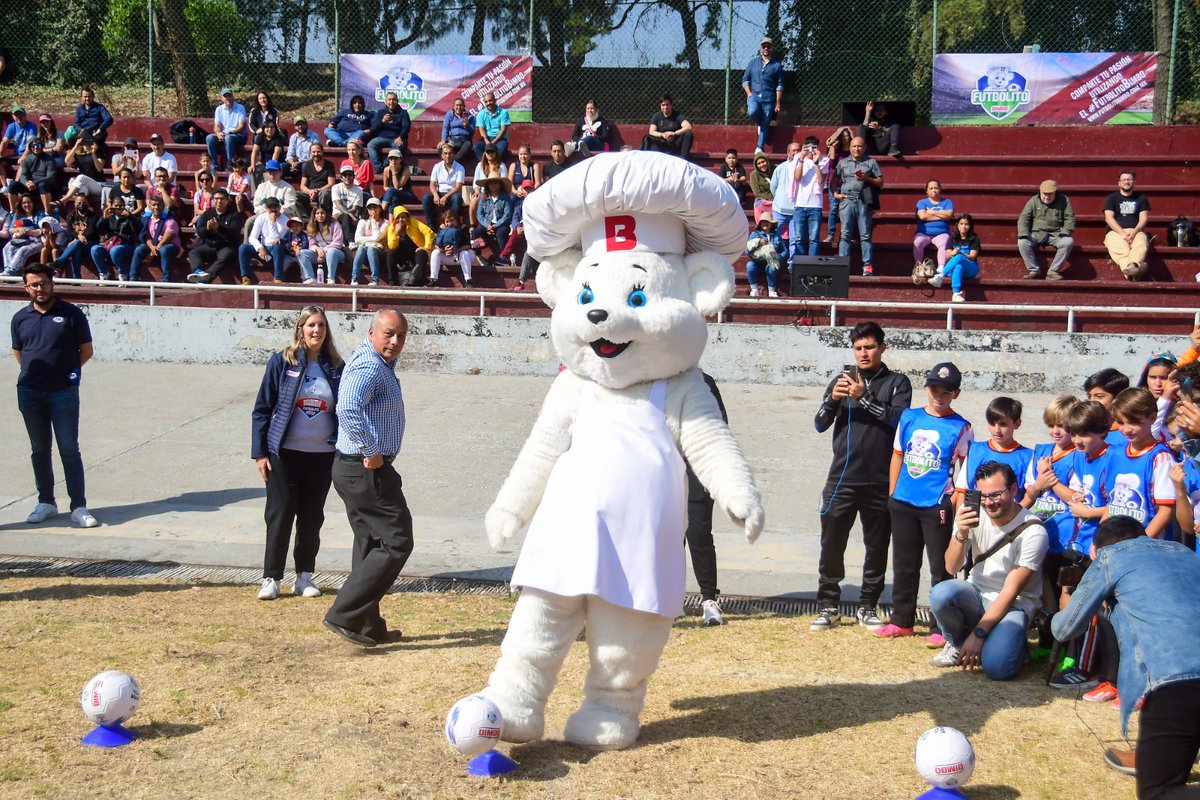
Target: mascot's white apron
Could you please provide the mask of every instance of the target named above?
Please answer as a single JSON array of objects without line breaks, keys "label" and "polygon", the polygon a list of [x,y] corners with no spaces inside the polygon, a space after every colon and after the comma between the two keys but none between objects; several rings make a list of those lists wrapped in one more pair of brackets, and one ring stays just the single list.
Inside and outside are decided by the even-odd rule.
[{"label": "mascot's white apron", "polygon": [[682,613],[685,588],[686,467],[668,428],[664,412],[666,381],[654,382],[648,402],[633,404],[599,402],[595,397],[596,385],[590,382],[584,387],[569,449],[553,467],[541,504],[534,515],[512,578],[512,585],[531,587],[564,596],[596,595],[615,605],[673,618]]}]

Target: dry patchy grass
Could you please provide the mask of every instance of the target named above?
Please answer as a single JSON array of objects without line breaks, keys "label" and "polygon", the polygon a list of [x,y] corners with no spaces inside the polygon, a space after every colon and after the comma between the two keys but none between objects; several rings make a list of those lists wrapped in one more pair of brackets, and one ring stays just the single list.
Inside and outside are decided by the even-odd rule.
[{"label": "dry patchy grass", "polygon": [[[928,666],[929,652],[916,640],[876,641],[854,626],[811,635],[807,619],[772,616],[735,617],[722,629],[698,627],[695,618],[679,620],[650,690],[639,743],[626,751],[594,753],[553,740],[505,748],[521,765],[510,779],[470,778],[440,730],[452,701],[481,687],[493,664],[511,607],[510,600],[449,595],[388,595],[383,613],[407,633],[402,644],[367,652],[343,643],[319,627],[330,598],[257,602],[252,588],[110,580],[0,579],[0,797],[171,797],[454,798],[467,796],[577,798],[913,798],[924,789],[911,766],[912,745],[920,732],[938,723],[958,727],[971,737],[980,759],[969,793],[974,798],[1133,797],[1133,781],[1102,768],[1101,747],[1084,723],[1106,738],[1117,735],[1117,712],[1047,688],[1031,673],[1008,685]],[[129,747],[111,751],[79,745],[88,727],[77,706],[79,688],[94,673],[111,667],[131,671],[143,686],[143,706],[130,725],[140,737]],[[572,651],[547,713],[550,737],[557,736],[579,699],[587,652],[581,643]]]}]

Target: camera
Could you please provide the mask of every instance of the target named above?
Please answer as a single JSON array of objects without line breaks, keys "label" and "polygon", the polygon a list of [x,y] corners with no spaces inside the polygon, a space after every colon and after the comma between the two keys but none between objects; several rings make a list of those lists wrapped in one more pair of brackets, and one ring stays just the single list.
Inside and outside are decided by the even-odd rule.
[{"label": "camera", "polygon": [[1058,577],[1058,583],[1065,588],[1075,588],[1082,579],[1084,574],[1091,563],[1091,559],[1085,553],[1075,550],[1062,550],[1061,557],[1065,564],[1059,568]]}]

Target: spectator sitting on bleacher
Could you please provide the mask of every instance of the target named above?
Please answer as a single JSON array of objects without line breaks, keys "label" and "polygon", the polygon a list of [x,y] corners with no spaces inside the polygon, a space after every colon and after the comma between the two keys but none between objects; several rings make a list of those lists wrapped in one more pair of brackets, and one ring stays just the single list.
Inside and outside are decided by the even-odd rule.
[{"label": "spectator sitting on bleacher", "polygon": [[264,180],[257,185],[254,194],[254,214],[261,214],[267,211],[267,204],[269,199],[275,199],[279,201],[284,215],[290,217],[299,215],[296,192],[290,184],[283,180],[281,166],[278,161],[270,160],[266,162]]},{"label": "spectator sitting on bleacher", "polygon": [[257,257],[264,266],[270,265],[274,266],[275,283],[282,283],[282,268],[288,264],[288,253],[284,238],[288,231],[288,216],[283,213],[280,198],[269,194],[262,201],[263,212],[254,217],[246,243],[240,245],[238,249],[238,258],[241,275],[247,278],[252,272],[251,260]]},{"label": "spectator sitting on bleacher", "polygon": [[100,147],[92,140],[90,132],[76,139],[74,144],[68,152],[65,161],[66,165],[77,170],[77,174],[68,182],[68,190],[59,202],[64,205],[73,201],[76,196],[90,196],[97,201],[101,199],[105,185],[104,164]]},{"label": "spectator sitting on bleacher", "polygon": [[117,175],[118,181],[109,194],[110,199],[119,199],[126,210],[132,215],[140,218],[144,213],[146,208],[145,193],[135,182],[135,175],[133,170],[129,168],[122,168]]},{"label": "spectator sitting on bleacher", "polygon": [[[499,176],[491,176],[484,181],[483,193],[477,207],[476,215],[478,223],[472,232],[472,246],[477,252],[480,247],[487,246],[491,249],[493,256],[491,262],[494,266],[504,263],[499,253],[506,247],[511,229],[513,203],[507,178]],[[482,259],[480,255],[480,262],[487,263]]]},{"label": "spectator sitting on bleacher", "polygon": [[483,152],[483,157],[476,166],[469,198],[468,219],[470,225],[476,225],[476,210],[483,193],[484,182],[491,177],[504,177],[505,169],[499,149],[493,145],[488,145]]},{"label": "spectator sitting on bleacher", "polygon": [[369,286],[378,286],[381,273],[381,259],[384,255],[388,224],[383,215],[382,204],[378,198],[370,197],[366,203],[366,216],[358,221],[356,230],[351,245],[355,252],[352,268],[351,285],[357,285],[361,277],[364,262],[368,264],[370,269]]},{"label": "spectator sitting on bleacher", "polygon": [[476,114],[476,130],[479,137],[473,146],[474,151],[478,160],[482,160],[485,147],[490,144],[494,145],[499,152],[502,158],[508,147],[508,134],[511,123],[509,114],[507,110],[499,106],[494,93],[488,92],[484,97],[484,108]]},{"label": "spectator sitting on bleacher", "polygon": [[348,165],[355,171],[355,184],[369,195],[373,195],[373,186],[376,175],[373,164],[364,154],[364,146],[360,141],[352,140],[347,144],[347,153],[348,157],[341,162],[339,170]]},{"label": "spectator sitting on bleacher", "polygon": [[352,139],[362,142],[372,117],[372,113],[366,110],[364,97],[360,95],[354,95],[350,102],[350,109],[341,111],[330,121],[330,126],[325,129],[324,134],[328,143],[339,147],[344,146]]},{"label": "spectator sitting on bleacher", "polygon": [[382,172],[387,166],[386,153],[393,149],[406,150],[412,122],[407,111],[401,107],[396,92],[388,92],[385,97],[385,107],[376,111],[370,128],[367,133],[369,139],[367,146],[371,160],[377,172]]},{"label": "spectator sitting on bleacher", "polygon": [[443,213],[442,222],[436,235],[430,259],[430,275],[427,288],[437,288],[443,264],[448,261],[458,261],[465,280],[472,274],[472,266],[475,256],[474,252],[467,241],[467,236],[461,227],[459,217],[452,211],[448,210]]},{"label": "spectator sitting on bleacher", "polygon": [[643,139],[641,149],[645,151],[654,151],[665,152],[685,158],[689,157],[693,139],[692,126],[682,111],[675,110],[671,96],[664,94],[660,99],[659,110],[652,115],[647,134]]},{"label": "spectator sitting on bleacher", "polygon": [[38,131],[37,138],[42,141],[45,152],[53,156],[60,171],[65,165],[65,156],[66,148],[64,136],[58,132],[52,117],[47,114],[41,114],[38,119]]},{"label": "spectator sitting on bleacher", "polygon": [[310,158],[302,163],[299,170],[300,178],[298,198],[311,209],[316,206],[331,208],[330,193],[337,181],[333,163],[324,158],[324,146],[314,141],[309,150]]},{"label": "spectator sitting on bleacher", "polygon": [[[514,202],[511,220],[511,229],[507,244],[501,249],[500,254],[501,263],[506,263],[515,267],[517,262],[523,260],[527,251],[527,243],[524,236],[523,213],[523,200],[519,199],[514,192]],[[514,286],[515,291],[523,290],[524,286]],[[518,285],[522,282],[518,280]]]},{"label": "spectator sitting on bleacher", "polygon": [[964,213],[958,219],[947,243],[946,251],[949,257],[945,267],[940,269],[929,281],[930,285],[940,289],[946,276],[950,276],[952,292],[952,302],[965,302],[963,291],[964,280],[977,278],[980,272],[978,257],[981,249],[979,237],[975,234],[973,218],[969,213]]},{"label": "spectator sitting on bleacher", "polygon": [[213,167],[211,156],[206,152],[199,154],[199,166],[193,175],[193,185],[199,188],[201,175],[206,174],[213,179],[213,184],[215,187],[216,171]]},{"label": "spectator sitting on bleacher", "polygon": [[170,180],[174,180],[178,171],[178,164],[175,156],[166,151],[162,135],[156,132],[150,135],[150,143],[152,151],[143,157],[140,164],[140,176],[144,184],[148,187],[155,186],[157,170],[161,167],[165,169]]},{"label": "spectator sitting on bleacher", "polygon": [[137,140],[133,137],[127,137],[124,141],[122,149],[112,154],[109,167],[112,174],[112,184],[115,185],[118,181],[121,170],[128,169],[132,171],[136,177],[140,168],[141,160],[139,156]]},{"label": "spectator sitting on bleacher", "polygon": [[748,238],[746,252],[748,258],[746,266],[747,278],[750,286],[748,294],[752,297],[760,297],[762,278],[765,274],[769,297],[774,298],[778,297],[777,280],[782,261],[786,258],[788,247],[779,234],[775,222],[772,218],[764,216],[756,225]]},{"label": "spectator sitting on bleacher", "polygon": [[90,87],[85,87],[81,90],[80,97],[81,101],[75,110],[74,125],[79,135],[90,134],[94,141],[102,145],[106,142],[108,130],[112,125],[114,120],[111,114],[103,104],[95,103],[94,92]]},{"label": "spectator sitting on bleacher", "polygon": [[422,199],[424,213],[428,225],[440,224],[441,213],[446,210],[453,210],[461,219],[462,213],[461,189],[465,182],[465,169],[454,160],[454,148],[450,145],[443,145],[440,151],[441,160],[431,171],[428,191]]},{"label": "spectator sitting on bleacher", "polygon": [[18,199],[16,208],[8,217],[8,221],[0,237],[5,241],[2,252],[4,275],[12,276],[19,275],[26,262],[39,251],[41,244],[40,230],[38,224],[39,218],[45,214],[36,211],[33,196],[25,195]]},{"label": "spectator sitting on bleacher", "polygon": [[402,150],[392,149],[388,154],[388,163],[383,171],[382,176],[385,189],[382,200],[386,213],[391,214],[394,208],[406,204],[417,202],[415,195],[410,188],[411,176],[410,170],[404,162]]},{"label": "spectator sitting on bleacher", "polygon": [[64,203],[61,208],[71,208],[70,212],[64,216],[64,226],[70,233],[70,238],[54,263],[56,269],[74,279],[80,279],[84,255],[90,254],[90,247],[100,242],[97,227],[99,219],[92,211],[92,205],[87,195],[80,195],[68,205]]},{"label": "spectator sitting on bleacher", "polygon": [[916,216],[918,220],[913,245],[913,262],[921,261],[925,256],[925,252],[931,243],[936,247],[937,268],[939,273],[945,271],[951,223],[954,218],[954,205],[950,199],[942,196],[940,180],[931,179],[926,182],[926,196],[916,203]]},{"label": "spectator sitting on bleacher", "polygon": [[[91,248],[92,259],[101,280],[105,278],[127,280],[132,253],[139,239],[142,227],[140,215],[131,213],[121,198],[114,193],[103,218],[99,224],[100,242]],[[109,268],[110,263],[114,270],[110,273]]]},{"label": "spectator sitting on bleacher", "polygon": [[772,177],[769,159],[765,154],[755,156],[753,170],[748,177],[748,184],[754,196],[754,219],[756,224],[764,218],[771,218],[771,210],[773,202],[773,193],[771,187],[771,181]]},{"label": "spectator sitting on bleacher", "polygon": [[284,247],[284,255],[282,260],[276,260],[274,264],[276,282],[282,282],[287,270],[294,266],[299,266],[303,285],[315,284],[315,270],[308,269],[307,260],[303,257],[310,245],[310,240],[304,224],[301,220],[295,217],[290,217],[288,221],[288,229],[282,238],[282,243]]},{"label": "spectator sitting on bleacher", "polygon": [[1147,269],[1146,257],[1149,244],[1149,240],[1144,230],[1148,222],[1148,217],[1151,206],[1144,194],[1135,191],[1135,173],[1126,169],[1119,174],[1118,190],[1109,194],[1104,202],[1104,216],[1108,231],[1105,236],[1104,243],[1110,257],[1128,280],[1136,280],[1145,276]]},{"label": "spectator sitting on bleacher", "polygon": [[343,242],[350,243],[355,241],[355,234],[366,203],[365,193],[355,183],[354,167],[348,164],[342,167],[339,175],[340,181],[330,189],[330,200],[334,221],[343,228]]},{"label": "spectator sitting on bleacher", "polygon": [[162,198],[167,211],[177,216],[180,210],[180,190],[173,177],[167,173],[166,168],[159,166],[154,173],[154,183],[146,188],[145,192],[148,205],[152,198]]},{"label": "spectator sitting on bleacher", "polygon": [[141,242],[133,252],[130,264],[129,275],[130,281],[137,281],[141,264],[148,257],[157,257],[162,271],[161,282],[170,282],[171,278],[170,271],[172,263],[180,251],[180,234],[178,220],[164,205],[162,197],[155,196],[149,200],[150,214],[141,234]]},{"label": "spectator sitting on bleacher", "polygon": [[531,147],[527,144],[522,144],[517,151],[517,159],[509,166],[507,175],[518,203],[522,202],[527,195],[541,184],[542,180],[541,167],[533,162]]},{"label": "spectator sitting on bleacher", "polygon": [[265,131],[268,122],[274,123],[276,129],[280,129],[280,116],[269,95],[264,91],[259,91],[255,97],[255,101],[250,110],[248,120],[248,131],[250,136],[255,137],[262,135]]},{"label": "spectator sitting on bleacher", "polygon": [[1074,244],[1072,234],[1075,227],[1075,215],[1069,198],[1058,190],[1056,182],[1048,179],[1041,183],[1038,194],[1029,199],[1017,220],[1018,248],[1027,269],[1026,279],[1038,279],[1041,275],[1036,250],[1037,246],[1048,246],[1056,250],[1055,256],[1046,274],[1046,280],[1060,280],[1071,265],[1068,260]]},{"label": "spectator sitting on bleacher", "polygon": [[461,97],[454,99],[452,109],[446,113],[443,122],[441,137],[435,149],[439,151],[443,145],[448,144],[455,150],[454,160],[461,162],[466,156],[472,152],[472,139],[475,133],[476,123],[475,115],[468,113],[464,99]]},{"label": "spectator sitting on bleacher", "polygon": [[272,161],[279,163],[282,171],[284,163],[283,159],[287,151],[287,139],[273,120],[269,120],[264,123],[262,130],[253,136],[250,160],[250,172],[256,183],[261,182],[265,162]]},{"label": "spectator sitting on bleacher", "polygon": [[244,215],[249,215],[253,210],[249,175],[247,171],[247,164],[245,158],[238,156],[231,162],[231,170],[227,180],[227,189],[230,195],[232,204],[237,212]]},{"label": "spectator sitting on bleacher", "polygon": [[40,197],[43,211],[51,212],[53,195],[59,188],[59,170],[52,155],[45,152],[42,141],[35,138],[28,141],[26,154],[20,161],[15,179],[8,182],[4,190],[7,195],[10,211],[17,212],[16,196],[21,195],[36,195]]},{"label": "spectator sitting on bleacher", "polygon": [[296,115],[294,119],[295,131],[289,138],[285,158],[285,176],[292,181],[301,178],[301,165],[311,159],[311,151],[314,146],[320,146],[320,139],[315,133],[309,130],[305,116]]},{"label": "spectator sitting on bleacher", "polygon": [[225,87],[221,89],[221,104],[215,108],[213,121],[214,132],[206,137],[206,146],[212,160],[223,171],[243,149],[248,138],[248,121],[245,107],[234,101],[232,89]]},{"label": "spectator sitting on bleacher", "polygon": [[893,157],[900,156],[900,125],[889,122],[887,103],[870,101],[866,104],[864,121],[858,128],[858,136],[865,140],[868,152],[873,155],[879,155],[886,154]]},{"label": "spectator sitting on bleacher", "polygon": [[334,285],[337,271],[345,259],[343,230],[340,224],[330,222],[331,214],[324,206],[318,205],[314,209],[308,225],[309,247],[300,255],[305,274],[315,274],[318,268],[324,267],[326,271],[325,282]]},{"label": "spectator sitting on bleacher", "polygon": [[201,172],[198,179],[199,185],[193,195],[193,217],[191,223],[194,227],[202,214],[213,207],[214,187],[214,177],[210,174]]},{"label": "spectator sitting on bleacher", "polygon": [[571,166],[573,162],[569,161],[566,155],[564,142],[555,139],[551,144],[550,152],[551,156],[551,160],[542,167],[542,171],[543,179],[548,181]]},{"label": "spectator sitting on bleacher", "polygon": [[[189,256],[189,265],[192,270],[187,279],[194,283],[209,283],[227,266],[231,263],[242,240],[242,231],[244,219],[234,208],[228,190],[218,187],[213,193],[213,207],[202,214],[196,222],[196,238]],[[242,285],[251,283],[247,274],[241,280]]]},{"label": "spectator sitting on bleacher", "polygon": [[750,191],[747,175],[739,160],[737,151],[731,148],[726,150],[724,160],[719,169],[719,176],[734,189],[738,196],[740,203],[744,204],[746,198]]},{"label": "spectator sitting on bleacher", "polygon": [[595,151],[601,151],[607,149],[607,143],[611,132],[609,124],[599,113],[595,101],[589,99],[585,105],[584,115],[576,122],[570,138],[565,144],[566,155],[569,157],[578,151],[582,158],[588,158]]},{"label": "spectator sitting on bleacher", "polygon": [[[37,137],[37,126],[27,119],[25,107],[21,105],[14,105],[11,110],[13,119],[6,128],[3,136],[0,140],[0,156],[11,162],[16,162],[24,155],[29,142]],[[6,156],[5,150],[12,146],[12,156]]]},{"label": "spectator sitting on bleacher", "polygon": [[428,282],[430,257],[434,245],[435,235],[431,227],[416,219],[404,207],[397,207],[392,214],[390,224],[386,225],[385,235],[386,245],[386,262],[389,283],[394,286],[424,286]]}]

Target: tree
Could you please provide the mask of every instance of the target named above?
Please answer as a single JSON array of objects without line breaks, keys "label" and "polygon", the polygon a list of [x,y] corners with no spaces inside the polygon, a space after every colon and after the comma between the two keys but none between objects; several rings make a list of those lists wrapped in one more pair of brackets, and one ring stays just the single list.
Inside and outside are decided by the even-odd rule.
[{"label": "tree", "polygon": [[440,31],[435,31],[430,14],[431,3],[421,0],[332,0],[338,5],[340,42],[337,51],[348,53],[397,53],[409,45],[432,42],[438,38]]},{"label": "tree", "polygon": [[[717,0],[655,0],[642,14],[662,9],[671,11],[679,15],[683,36],[683,45],[676,57],[675,62],[684,64],[687,71],[689,85],[692,90],[699,90],[701,83],[701,47],[705,44],[715,47],[719,45],[719,36],[722,22],[721,5]],[[697,23],[702,17],[704,20],[703,27]]]},{"label": "tree", "polygon": [[204,62],[197,49],[185,11],[184,0],[161,0],[161,19],[165,43],[170,56],[177,100],[178,113],[184,116],[206,113],[209,109],[207,90],[207,81]]}]

